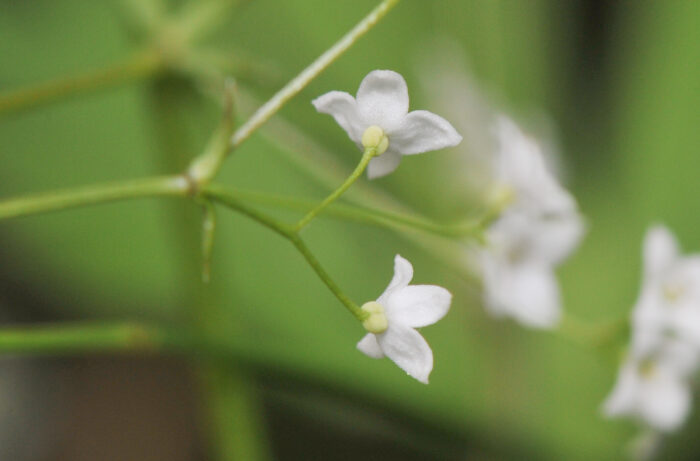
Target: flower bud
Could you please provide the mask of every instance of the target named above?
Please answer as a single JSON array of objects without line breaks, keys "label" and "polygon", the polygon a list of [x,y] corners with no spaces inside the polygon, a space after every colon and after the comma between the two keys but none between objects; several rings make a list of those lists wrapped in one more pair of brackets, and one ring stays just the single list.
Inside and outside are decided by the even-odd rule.
[{"label": "flower bud", "polygon": [[364,304],[361,309],[370,314],[362,323],[363,327],[370,333],[379,334],[384,332],[388,327],[388,322],[383,307],[375,301],[371,301]]},{"label": "flower bud", "polygon": [[362,137],[362,144],[365,149],[374,148],[376,155],[380,155],[386,151],[389,145],[389,141],[382,128],[376,125],[372,125],[365,130]]}]

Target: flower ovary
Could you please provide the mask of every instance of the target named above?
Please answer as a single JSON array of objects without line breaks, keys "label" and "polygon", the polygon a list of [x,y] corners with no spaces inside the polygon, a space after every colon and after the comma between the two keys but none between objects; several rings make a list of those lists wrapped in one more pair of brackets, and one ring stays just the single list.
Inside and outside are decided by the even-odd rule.
[{"label": "flower ovary", "polygon": [[381,155],[386,151],[389,145],[389,141],[382,128],[376,125],[372,125],[365,130],[362,137],[362,144],[365,149],[369,149],[371,148],[375,149],[375,155]]},{"label": "flower ovary", "polygon": [[361,309],[370,314],[362,323],[363,327],[370,333],[379,334],[385,332],[388,327],[388,322],[383,307],[375,301],[371,301],[364,304]]}]

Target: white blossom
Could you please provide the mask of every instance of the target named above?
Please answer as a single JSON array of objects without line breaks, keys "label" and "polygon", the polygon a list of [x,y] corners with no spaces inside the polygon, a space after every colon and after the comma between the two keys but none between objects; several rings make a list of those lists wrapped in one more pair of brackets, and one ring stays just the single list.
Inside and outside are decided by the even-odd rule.
[{"label": "white blossom", "polygon": [[667,343],[672,339],[683,343],[696,350],[700,350],[700,256],[681,256],[675,239],[669,230],[661,226],[655,226],[647,232],[644,247],[644,273],[641,293],[633,312],[633,339],[632,346],[636,354],[644,354],[653,349],[658,348],[660,343]]},{"label": "white blossom", "polygon": [[617,383],[604,405],[604,412],[608,417],[625,416],[635,417],[656,430],[671,431],[679,427],[685,420],[689,412],[692,400],[690,382],[691,375],[698,367],[700,356],[700,269],[700,258],[696,256],[681,256],[676,239],[666,227],[654,226],[647,232],[644,243],[644,267],[642,288],[631,318],[631,343],[626,360],[619,372]]},{"label": "white blossom", "polygon": [[312,103],[319,112],[332,115],[336,121],[348,134],[361,150],[368,146],[366,134],[370,134],[377,143],[371,143],[371,147],[380,147],[377,151],[380,155],[370,161],[367,170],[370,179],[386,175],[394,171],[398,166],[402,155],[413,155],[456,145],[461,142],[462,138],[448,121],[439,116],[424,110],[408,112],[409,98],[406,83],[401,74],[388,70],[376,70],[369,73],[360,84],[356,98],[345,92],[332,91],[315,99]]},{"label": "white blossom", "polygon": [[389,285],[381,296],[375,301],[367,303],[361,308],[371,314],[363,324],[369,332],[357,343],[357,348],[370,357],[379,358],[386,356],[393,361],[409,375],[427,385],[429,375],[433,367],[433,355],[429,345],[415,329],[433,324],[445,316],[449,309],[452,296],[445,288],[432,285],[408,285],[413,276],[413,266],[405,259],[396,254],[394,266],[394,275]]},{"label": "white blossom", "polygon": [[540,146],[533,140],[529,138],[508,118],[501,116],[496,120],[496,130],[499,146],[494,156],[493,176],[493,188],[508,203],[501,215],[487,230],[487,245],[479,254],[479,263],[482,273],[485,303],[490,312],[499,316],[511,316],[527,326],[545,328],[556,326],[560,316],[560,294],[554,270],[578,245],[584,230],[583,222],[574,199],[557,181],[547,168]]},{"label": "white blossom", "polygon": [[610,417],[627,416],[637,418],[656,430],[671,431],[679,427],[685,419],[689,411],[691,402],[690,386],[670,361],[653,361],[645,362],[631,358],[620,369],[615,387],[605,402],[603,408],[606,415]]}]

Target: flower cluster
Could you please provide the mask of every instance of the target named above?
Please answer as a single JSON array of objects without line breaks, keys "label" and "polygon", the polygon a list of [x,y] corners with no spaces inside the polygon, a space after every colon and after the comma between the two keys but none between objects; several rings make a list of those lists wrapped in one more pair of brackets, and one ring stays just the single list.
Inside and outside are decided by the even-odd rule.
[{"label": "flower cluster", "polygon": [[632,334],[630,347],[624,363],[620,369],[616,385],[604,404],[604,413],[610,417],[623,416],[635,417],[654,429],[662,431],[671,431],[679,427],[687,417],[691,403],[690,375],[700,366],[700,255],[681,257],[675,238],[666,227],[656,226],[648,231],[644,244],[644,269],[642,290],[631,317]]},{"label": "flower cluster", "polygon": [[[314,99],[313,104],[319,112],[330,114],[361,150],[373,149],[376,156],[370,160],[367,169],[369,179],[389,174],[397,168],[402,155],[411,155],[457,145],[463,140],[450,123],[441,117],[424,110],[408,112],[409,102],[407,87],[404,78],[396,72],[386,70],[376,70],[369,73],[360,84],[356,99],[346,92],[332,91]],[[431,285],[408,285],[413,276],[413,266],[405,259],[396,254],[394,278],[384,292],[377,300],[363,304],[362,310],[366,316],[363,325],[368,332],[357,345],[358,349],[370,357],[377,358],[388,357],[409,375],[426,384],[433,367],[433,355],[429,345],[415,329],[435,323],[447,313],[451,302],[451,294],[443,288]]]},{"label": "flower cluster", "polygon": [[556,325],[560,316],[560,303],[558,286],[553,269],[569,255],[579,242],[584,230],[583,222],[574,199],[557,181],[547,168],[540,146],[524,134],[514,122],[504,116],[499,116],[495,125],[498,147],[493,158],[492,176],[493,180],[492,192],[496,202],[492,206],[505,208],[500,216],[487,230],[487,245],[479,253],[477,258],[482,274],[485,304],[491,313],[498,316],[510,316],[530,327],[546,328]]}]

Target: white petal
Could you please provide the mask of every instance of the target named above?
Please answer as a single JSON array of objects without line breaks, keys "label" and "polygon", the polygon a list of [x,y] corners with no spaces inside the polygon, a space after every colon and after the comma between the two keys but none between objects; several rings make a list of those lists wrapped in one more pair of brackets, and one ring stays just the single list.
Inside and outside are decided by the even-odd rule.
[{"label": "white petal", "polygon": [[369,179],[373,179],[384,176],[394,171],[399,165],[401,158],[401,154],[392,151],[388,151],[377,157],[371,159],[367,168],[367,175]]},{"label": "white petal", "polygon": [[387,135],[389,139],[389,149],[400,152],[405,155],[417,154],[458,145],[462,138],[448,121],[437,115],[425,110],[411,111],[394,130],[387,130]]},{"label": "white petal", "polygon": [[452,295],[444,288],[432,285],[413,285],[393,291],[388,297],[385,308],[387,316],[391,322],[396,322],[411,327],[418,328],[433,324],[446,315],[450,306]]},{"label": "white petal", "polygon": [[378,125],[386,131],[389,131],[398,125],[408,112],[409,100],[406,82],[400,74],[389,70],[376,70],[369,73],[362,81],[357,93],[357,104],[360,116],[368,125]]},{"label": "white petal", "polygon": [[551,268],[546,266],[530,264],[509,265],[507,262],[499,261],[486,257],[483,262],[484,276],[484,289],[486,307],[497,315],[510,315],[526,326],[537,328],[552,328],[557,324],[560,318],[560,308],[558,284]]},{"label": "white petal", "polygon": [[384,354],[393,361],[408,374],[421,382],[427,384],[429,375],[433,366],[433,357],[432,352],[428,344],[418,332],[411,328],[399,325],[391,324],[385,333],[378,335],[377,340]]},{"label": "white petal", "polygon": [[685,378],[691,376],[698,368],[700,356],[700,351],[695,344],[690,343],[683,338],[675,337],[666,337],[662,349],[657,352],[657,360],[661,363],[660,367],[668,374],[674,375],[679,378]]},{"label": "white petal", "polygon": [[376,335],[368,332],[357,344],[356,348],[368,356],[374,358],[379,359],[385,357],[377,341]]},{"label": "white petal", "polygon": [[695,303],[688,303],[683,305],[666,307],[670,310],[668,322],[670,329],[686,342],[696,348],[700,347],[700,306]]},{"label": "white petal", "polygon": [[516,201],[513,205],[527,210],[531,213],[555,214],[565,212],[572,212],[576,210],[576,203],[574,199],[559,183],[556,177],[550,170],[545,160],[542,147],[533,139],[524,134],[515,122],[504,116],[500,116],[496,119],[495,130],[499,143],[499,147],[494,156],[494,181],[498,184],[506,185],[513,189]]},{"label": "white petal", "polygon": [[318,112],[329,114],[333,116],[336,121],[348,134],[351,139],[356,143],[360,143],[363,132],[365,128],[360,118],[355,99],[349,94],[345,92],[335,91],[331,91],[313,100],[312,103]]},{"label": "white petal", "polygon": [[540,217],[539,223],[534,230],[539,232],[535,239],[534,248],[541,260],[554,265],[558,264],[570,255],[580,242],[585,232],[585,227],[584,222],[578,212],[573,211],[554,215]]},{"label": "white petal", "polygon": [[646,278],[658,276],[668,269],[678,256],[678,245],[674,236],[666,227],[658,225],[649,229],[646,234],[644,242],[644,268]]},{"label": "white petal", "polygon": [[664,374],[652,377],[644,387],[644,392],[640,405],[640,416],[651,425],[659,430],[670,431],[677,429],[686,419],[691,405],[691,395],[689,387],[684,381],[673,376]]},{"label": "white petal", "polygon": [[584,232],[584,224],[578,212],[566,212],[553,215],[548,215],[512,207],[506,210],[496,222],[492,224],[488,231],[488,240],[493,243],[493,249],[499,252],[506,258],[515,262],[541,263],[548,265],[557,265],[571,253],[579,243]]},{"label": "white petal", "polygon": [[625,415],[629,415],[635,412],[639,393],[640,381],[634,364],[631,362],[626,362],[621,368],[618,374],[617,380],[613,389],[603,404],[603,411],[609,417],[613,417]]},{"label": "white petal", "polygon": [[377,300],[378,303],[385,307],[386,300],[389,294],[394,290],[408,286],[408,285],[413,277],[413,268],[410,262],[397,254],[394,261],[394,276],[382,295]]}]

